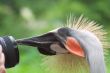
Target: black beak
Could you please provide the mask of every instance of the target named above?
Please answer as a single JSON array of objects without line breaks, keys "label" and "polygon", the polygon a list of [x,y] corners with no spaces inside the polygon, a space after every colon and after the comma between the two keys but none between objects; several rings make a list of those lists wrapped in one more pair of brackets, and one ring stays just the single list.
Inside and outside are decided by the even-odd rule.
[{"label": "black beak", "polygon": [[56,33],[54,32],[50,32],[45,34],[44,34],[40,36],[29,38],[17,40],[17,43],[20,45],[26,45],[30,46],[37,47],[39,52],[42,54],[47,55],[56,55],[57,52],[53,50],[52,50],[50,46],[55,43],[56,43],[62,47],[64,48],[63,43],[62,45],[61,41],[59,41],[56,37]]}]

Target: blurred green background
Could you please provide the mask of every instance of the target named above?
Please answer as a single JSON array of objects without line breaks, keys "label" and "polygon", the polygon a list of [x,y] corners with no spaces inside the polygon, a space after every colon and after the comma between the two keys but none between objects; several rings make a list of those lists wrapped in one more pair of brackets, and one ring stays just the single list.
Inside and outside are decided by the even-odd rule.
[{"label": "blurred green background", "polygon": [[[74,16],[78,17],[82,14],[86,17],[99,23],[104,26],[104,28],[108,33],[108,42],[110,39],[110,0],[0,0],[0,36],[9,35],[16,37],[16,39],[28,37],[39,35],[49,31],[60,26],[62,24],[66,23],[66,21],[67,17],[71,14]],[[20,54],[20,63],[16,67],[9,69],[7,69],[7,73],[47,73],[41,65],[42,61],[42,55],[40,55],[36,48],[23,46],[19,46]],[[110,69],[110,54],[106,58],[107,66],[107,68]],[[109,70],[106,72],[110,73],[110,71]],[[110,52],[109,50],[109,54]]]}]

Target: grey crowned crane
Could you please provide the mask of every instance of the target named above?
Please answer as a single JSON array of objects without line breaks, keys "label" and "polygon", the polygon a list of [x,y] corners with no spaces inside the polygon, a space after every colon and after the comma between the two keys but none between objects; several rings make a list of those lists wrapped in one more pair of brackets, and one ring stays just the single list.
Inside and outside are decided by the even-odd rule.
[{"label": "grey crowned crane", "polygon": [[106,36],[106,32],[104,31],[102,26],[97,24],[96,22],[88,20],[88,19],[81,16],[81,17],[77,19],[73,19],[70,17],[71,18],[67,21],[67,25],[56,29],[44,34],[40,36],[30,38],[22,40],[18,40],[19,45],[20,44],[23,44],[37,47],[40,53],[45,54],[43,55],[47,55],[46,56],[43,61],[43,65],[45,65],[47,70],[51,73],[106,73],[106,70],[104,58],[105,49],[103,48],[109,48],[108,44],[105,34]]}]

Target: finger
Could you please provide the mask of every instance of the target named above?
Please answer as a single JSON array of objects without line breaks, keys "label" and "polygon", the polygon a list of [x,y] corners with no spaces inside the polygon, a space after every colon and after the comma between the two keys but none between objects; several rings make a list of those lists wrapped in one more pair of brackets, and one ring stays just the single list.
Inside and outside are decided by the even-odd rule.
[{"label": "finger", "polygon": [[1,57],[0,64],[0,73],[6,73],[6,70],[4,65],[5,61],[4,55],[5,54],[1,53]]},{"label": "finger", "polygon": [[0,60],[0,65],[4,65],[5,61],[4,54],[2,52]]},{"label": "finger", "polygon": [[0,66],[0,73],[6,73],[6,70],[4,66]]},{"label": "finger", "polygon": [[0,44],[0,53],[2,53],[2,46]]},{"label": "finger", "polygon": [[6,73],[6,70],[4,65],[5,61],[4,54],[2,52],[2,46],[0,44],[0,73]]},{"label": "finger", "polygon": [[2,48],[1,44],[0,47],[0,60],[1,60]]},{"label": "finger", "polygon": [[5,61],[4,55],[5,54],[1,53],[0,64],[0,66],[4,65]]}]

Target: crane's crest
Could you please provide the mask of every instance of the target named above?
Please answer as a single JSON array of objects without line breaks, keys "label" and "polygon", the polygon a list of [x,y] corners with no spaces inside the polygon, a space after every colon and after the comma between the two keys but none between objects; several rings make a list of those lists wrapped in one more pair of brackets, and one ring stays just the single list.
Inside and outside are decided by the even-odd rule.
[{"label": "crane's crest", "polygon": [[109,48],[110,47],[108,41],[107,42],[107,37],[106,36],[107,32],[105,32],[105,29],[104,31],[103,26],[98,24],[94,21],[92,21],[88,19],[83,17],[83,15],[82,15],[77,19],[78,18],[73,18],[71,15],[70,17],[67,21],[67,25],[66,23],[65,26],[73,29],[80,30],[86,30],[91,32],[97,36],[101,42],[103,46],[103,48]]},{"label": "crane's crest", "polygon": [[[82,58],[71,54],[59,54],[61,55],[47,56],[43,59],[43,65],[47,68],[45,69],[49,71],[47,72],[54,73],[88,73],[90,72],[88,63],[87,62],[85,59],[86,58]],[[88,20],[90,19],[85,18],[81,15],[77,20],[77,18],[73,18],[71,15],[70,17],[67,21],[67,25],[66,23],[63,27],[67,27],[71,28],[75,30],[81,30],[79,31],[84,30],[86,30],[93,33],[93,35],[94,33],[96,37],[97,36],[101,42],[102,46],[103,44],[103,48],[107,48],[108,48],[110,47],[107,41],[106,35],[107,33],[103,30],[103,26],[96,23],[96,22]],[[106,51],[106,49],[104,50],[104,54]]]}]

